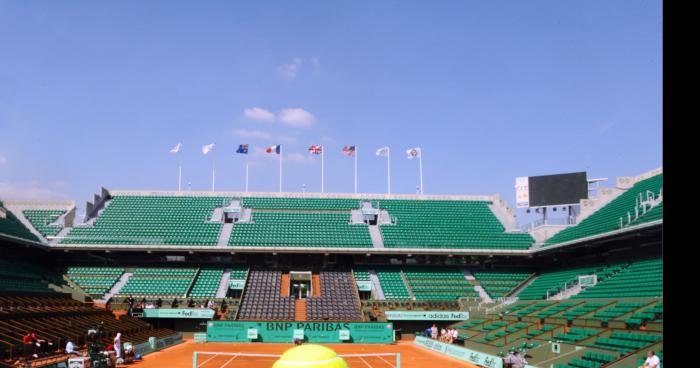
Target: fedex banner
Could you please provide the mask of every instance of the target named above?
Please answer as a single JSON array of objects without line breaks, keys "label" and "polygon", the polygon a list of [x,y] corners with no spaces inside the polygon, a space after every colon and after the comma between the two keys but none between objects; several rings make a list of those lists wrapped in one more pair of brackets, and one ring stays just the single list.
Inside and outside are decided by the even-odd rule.
[{"label": "fedex banner", "polygon": [[182,318],[205,319],[212,319],[215,313],[213,309],[144,309],[143,316],[145,318]]}]

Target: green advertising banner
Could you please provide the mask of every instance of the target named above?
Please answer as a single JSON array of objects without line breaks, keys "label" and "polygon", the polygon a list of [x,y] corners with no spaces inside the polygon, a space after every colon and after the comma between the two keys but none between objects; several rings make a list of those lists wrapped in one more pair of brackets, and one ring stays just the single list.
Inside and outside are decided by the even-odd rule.
[{"label": "green advertising banner", "polygon": [[443,343],[439,341],[430,339],[420,336],[415,337],[414,344],[452,357],[464,361],[484,367],[493,368],[503,368],[503,362],[502,358],[461,347],[450,344]]},{"label": "green advertising banner", "polygon": [[229,280],[229,289],[237,290],[241,290],[244,289],[245,284],[245,280]]},{"label": "green advertising banner", "polygon": [[450,321],[461,321],[469,319],[469,313],[461,311],[389,311],[385,311],[385,313],[387,320],[421,320]]},{"label": "green advertising banner", "polygon": [[212,319],[215,313],[214,310],[210,309],[144,309],[143,316],[145,318],[183,318],[206,319]]},{"label": "green advertising banner", "polygon": [[372,283],[369,281],[356,281],[358,291],[372,291]]},{"label": "green advertising banner", "polygon": [[[293,341],[296,330],[303,330],[305,341],[316,343],[336,343],[347,341],[358,343],[393,343],[393,323],[355,323],[333,322],[262,322],[240,321],[208,321],[207,326],[207,342],[273,342],[277,343],[282,342],[287,343]],[[257,330],[257,337],[249,340],[247,332],[252,329]],[[341,332],[344,330],[350,333]]]}]

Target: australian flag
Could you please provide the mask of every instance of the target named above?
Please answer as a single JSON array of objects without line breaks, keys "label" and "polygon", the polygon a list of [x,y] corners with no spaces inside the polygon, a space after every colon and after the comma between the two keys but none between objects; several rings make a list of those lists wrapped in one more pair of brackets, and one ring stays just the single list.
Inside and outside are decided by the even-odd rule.
[{"label": "australian flag", "polygon": [[236,151],[236,153],[243,154],[248,154],[249,145],[247,144],[241,144]]}]

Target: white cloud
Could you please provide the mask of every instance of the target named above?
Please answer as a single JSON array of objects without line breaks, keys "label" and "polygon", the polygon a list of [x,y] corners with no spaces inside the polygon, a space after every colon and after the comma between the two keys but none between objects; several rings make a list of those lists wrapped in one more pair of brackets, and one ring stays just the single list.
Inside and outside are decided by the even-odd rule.
[{"label": "white cloud", "polygon": [[0,198],[4,199],[29,200],[63,199],[68,198],[64,193],[58,192],[41,185],[37,182],[19,183],[10,183],[0,182]]},{"label": "white cloud", "polygon": [[279,114],[279,119],[284,123],[288,125],[296,127],[307,128],[311,126],[316,120],[315,116],[309,112],[303,109],[299,108],[293,108],[289,109],[283,109]]},{"label": "white cloud", "polygon": [[2,155],[0,153],[0,166],[1,166],[7,163],[7,159]]},{"label": "white cloud", "polygon": [[269,122],[275,121],[275,117],[274,113],[262,108],[258,107],[248,108],[244,109],[244,114],[247,118],[258,121],[271,121]]},{"label": "white cloud", "polygon": [[300,58],[294,58],[291,63],[284,64],[277,67],[278,74],[283,78],[288,80],[292,80],[296,78],[298,74],[301,67],[302,61]]},{"label": "white cloud", "polygon": [[245,138],[254,138],[266,140],[269,140],[273,138],[272,134],[265,132],[257,130],[256,130],[237,129],[239,130],[234,130],[234,134]]},{"label": "white cloud", "polygon": [[336,140],[334,138],[326,136],[322,136],[324,137],[321,137],[321,142],[326,143],[336,143]]},{"label": "white cloud", "polygon": [[310,60],[310,62],[313,66],[318,67],[320,66],[320,63],[318,58],[314,57],[313,56]]}]

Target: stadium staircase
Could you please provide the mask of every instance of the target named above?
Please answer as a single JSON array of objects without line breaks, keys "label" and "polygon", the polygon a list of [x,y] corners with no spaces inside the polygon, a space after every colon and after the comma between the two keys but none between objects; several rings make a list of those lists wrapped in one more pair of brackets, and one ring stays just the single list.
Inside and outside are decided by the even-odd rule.
[{"label": "stadium staircase", "polygon": [[231,275],[231,269],[227,268],[224,272],[221,279],[219,286],[216,293],[216,298],[221,299],[221,298],[225,298],[229,287],[229,283]]},{"label": "stadium staircase", "polygon": [[125,272],[125,273],[121,275],[121,276],[117,282],[104,296],[99,302],[105,302],[107,301],[115,295],[119,294],[120,291],[128,281],[129,279],[133,274],[132,272]]},{"label": "stadium staircase", "polygon": [[561,300],[568,299],[578,294],[583,290],[580,284],[577,283],[572,287],[565,289],[554,295],[549,297],[549,300]]},{"label": "stadium staircase", "polygon": [[511,298],[515,298],[524,290],[534,282],[537,278],[537,274],[533,273],[531,276],[520,285],[507,295],[507,297]]},{"label": "stadium staircase", "polygon": [[286,273],[282,273],[281,277],[280,288],[280,296],[285,297],[289,297],[290,295],[290,277],[289,273],[284,272]]},{"label": "stadium staircase", "polygon": [[375,248],[384,248],[384,244],[379,225],[368,225],[370,236],[372,240],[373,246]]},{"label": "stadium staircase", "polygon": [[487,303],[491,303],[495,302],[493,300],[484,289],[483,287],[479,285],[475,285],[474,288],[475,291],[478,292],[483,302]]},{"label": "stadium staircase", "polygon": [[416,298],[410,286],[410,284],[404,272],[400,270],[400,274],[401,278],[402,279],[406,289],[408,292],[411,300],[416,300]]},{"label": "stadium staircase", "polygon": [[219,247],[227,247],[230,239],[233,228],[234,223],[226,223],[222,226],[217,245]]},{"label": "stadium staircase", "polygon": [[300,298],[295,300],[295,304],[294,319],[296,321],[306,321],[307,319],[307,301],[306,299],[302,299]]},{"label": "stadium staircase", "polygon": [[373,296],[375,300],[384,300],[385,298],[384,293],[382,289],[381,284],[375,270],[371,269],[370,271],[369,269],[369,277],[372,284],[373,288],[374,295]]},{"label": "stadium staircase", "polygon": [[315,297],[321,297],[321,279],[319,274],[317,273],[313,273],[312,276],[311,286],[312,288],[312,296]]}]

